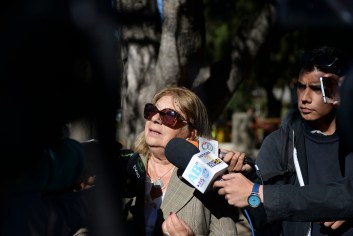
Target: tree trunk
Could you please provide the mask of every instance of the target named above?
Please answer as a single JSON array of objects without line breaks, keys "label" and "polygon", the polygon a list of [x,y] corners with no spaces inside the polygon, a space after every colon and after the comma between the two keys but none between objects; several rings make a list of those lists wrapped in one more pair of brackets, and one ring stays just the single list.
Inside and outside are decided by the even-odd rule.
[{"label": "tree trunk", "polygon": [[125,63],[125,76],[122,91],[122,128],[119,136],[122,143],[127,147],[132,147],[137,134],[144,130],[143,111],[144,104],[150,101],[155,92],[163,87],[171,85],[179,85],[193,89],[200,97],[208,109],[211,121],[215,121],[224,109],[226,105],[249,71],[259,49],[264,42],[275,20],[275,7],[269,3],[265,4],[260,11],[240,27],[234,40],[230,54],[225,56],[223,60],[213,65],[203,65],[203,56],[205,41],[205,21],[203,15],[203,4],[201,0],[178,1],[172,0],[163,0],[163,13],[161,18],[155,1],[141,1],[134,3],[128,0],[117,0],[117,11],[121,21],[122,29],[121,39],[125,47],[124,59]]}]

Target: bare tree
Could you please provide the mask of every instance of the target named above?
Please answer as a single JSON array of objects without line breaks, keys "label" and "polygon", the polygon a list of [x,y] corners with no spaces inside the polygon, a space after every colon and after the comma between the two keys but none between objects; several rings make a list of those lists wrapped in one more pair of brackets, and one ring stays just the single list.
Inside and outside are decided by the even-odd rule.
[{"label": "bare tree", "polygon": [[120,138],[126,147],[132,147],[136,135],[143,130],[143,117],[142,112],[144,104],[149,101],[154,93],[161,88],[170,85],[180,85],[193,89],[202,99],[209,111],[211,121],[215,120],[221,113],[232,96],[246,76],[261,47],[266,40],[275,21],[276,15],[274,3],[265,3],[261,9],[253,15],[237,29],[237,34],[232,43],[230,55],[226,55],[222,61],[213,65],[205,65],[203,60],[205,48],[205,20],[203,14],[203,0],[163,0],[163,12],[158,12],[156,1],[140,0],[142,1],[117,0],[116,5],[117,12],[121,21],[121,38],[125,48],[124,60],[125,64],[125,76],[122,89],[122,108],[123,118]]}]

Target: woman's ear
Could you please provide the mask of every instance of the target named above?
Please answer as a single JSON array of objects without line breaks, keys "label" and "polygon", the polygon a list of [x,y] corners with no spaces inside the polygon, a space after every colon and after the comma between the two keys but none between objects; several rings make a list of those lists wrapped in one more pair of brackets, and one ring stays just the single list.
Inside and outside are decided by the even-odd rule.
[{"label": "woman's ear", "polygon": [[196,129],[192,128],[190,131],[190,133],[188,139],[191,140],[197,140],[198,138],[198,133]]}]

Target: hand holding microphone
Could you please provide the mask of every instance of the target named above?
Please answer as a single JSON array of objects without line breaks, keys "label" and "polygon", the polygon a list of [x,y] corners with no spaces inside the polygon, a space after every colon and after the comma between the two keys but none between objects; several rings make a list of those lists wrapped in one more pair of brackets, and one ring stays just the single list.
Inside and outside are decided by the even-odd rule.
[{"label": "hand holding microphone", "polygon": [[248,158],[244,155],[246,154],[241,152],[235,151],[231,151],[223,149],[220,149],[220,156],[223,161],[229,165],[227,169],[228,172],[237,172],[246,173],[252,170],[252,166],[249,164],[248,163]]},{"label": "hand holding microphone", "polygon": [[208,138],[199,137],[198,141],[194,141],[186,140],[196,146],[200,151],[204,151],[208,150],[214,153],[215,154],[227,164],[229,165],[227,169],[228,172],[241,172],[245,174],[251,171],[252,169],[251,162],[254,166],[253,160],[250,158],[245,156],[245,153],[223,149],[219,149],[218,143],[216,140],[206,139]]},{"label": "hand holding microphone", "polygon": [[244,153],[236,151],[232,151],[224,149],[219,149],[218,142],[215,140],[199,137],[198,141],[193,141],[187,140],[199,148],[200,151],[210,150],[211,151],[215,154],[219,156],[225,163],[229,165],[227,169],[228,172],[241,172],[245,174],[250,172],[252,169],[252,165],[254,165],[254,161],[250,157],[246,157]]}]

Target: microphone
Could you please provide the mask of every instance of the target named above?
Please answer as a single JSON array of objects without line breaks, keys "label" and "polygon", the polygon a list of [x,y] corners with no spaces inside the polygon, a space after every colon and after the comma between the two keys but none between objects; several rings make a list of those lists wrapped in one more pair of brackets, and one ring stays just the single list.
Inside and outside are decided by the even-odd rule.
[{"label": "microphone", "polygon": [[196,146],[184,139],[178,138],[173,138],[167,144],[165,149],[165,153],[167,160],[180,169],[184,171],[182,177],[202,193],[204,193],[210,189],[211,189],[213,181],[218,178],[226,172],[228,165],[221,159],[215,154],[209,150],[200,151]]},{"label": "microphone", "polygon": [[121,150],[120,151],[120,160],[123,167],[125,167],[125,171],[122,172],[125,174],[125,181],[124,186],[123,197],[134,197],[141,193],[141,190],[144,190],[144,186],[146,179],[146,172],[144,164],[139,154],[135,153],[131,150],[127,149],[123,149]]}]

